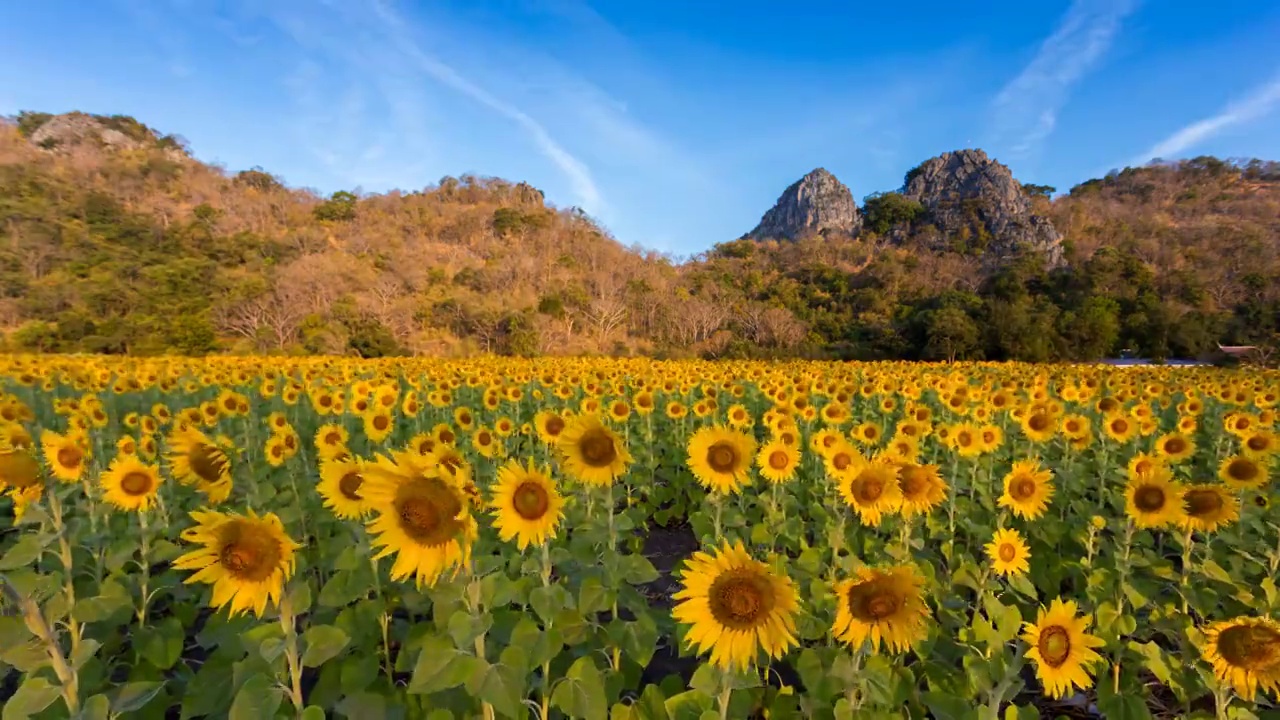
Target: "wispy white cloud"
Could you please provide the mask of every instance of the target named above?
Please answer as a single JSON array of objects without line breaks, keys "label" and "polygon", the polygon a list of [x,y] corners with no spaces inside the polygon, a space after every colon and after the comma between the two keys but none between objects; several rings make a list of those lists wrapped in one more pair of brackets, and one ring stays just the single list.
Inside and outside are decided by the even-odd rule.
[{"label": "wispy white cloud", "polygon": [[404,21],[381,0],[372,0],[371,7],[387,32],[390,40],[423,71],[441,83],[517,123],[531,138],[539,150],[546,156],[567,176],[582,207],[590,211],[601,212],[604,201],[588,167],[556,140],[544,126],[527,113],[466,78],[452,67],[420,49],[407,32]]},{"label": "wispy white cloud", "polygon": [[1033,60],[996,95],[991,108],[992,144],[1011,156],[1025,156],[1033,153],[1054,130],[1058,115],[1069,99],[1072,90],[1098,62],[1111,47],[1125,18],[1136,9],[1137,0],[1074,0],[1054,31],[1042,44]]},{"label": "wispy white cloud", "polygon": [[1280,108],[1280,71],[1269,80],[1255,87],[1241,99],[1231,102],[1216,114],[1185,126],[1154,145],[1141,155],[1131,160],[1130,165],[1141,165],[1154,159],[1174,157],[1228,128],[1262,118]]}]

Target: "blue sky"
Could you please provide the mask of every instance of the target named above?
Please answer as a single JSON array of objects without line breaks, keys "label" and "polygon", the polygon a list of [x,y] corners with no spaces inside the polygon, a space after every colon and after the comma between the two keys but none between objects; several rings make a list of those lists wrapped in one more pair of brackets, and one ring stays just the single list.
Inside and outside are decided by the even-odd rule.
[{"label": "blue sky", "polygon": [[787,185],[816,166],[827,167],[858,197],[898,187],[906,170],[934,154],[978,146],[1012,167],[1017,178],[1062,189],[1126,164],[1203,154],[1280,158],[1280,5],[1259,0],[1086,0],[1047,2],[795,2],[680,0],[429,0],[42,0],[0,3],[0,114],[26,109],[130,114],[163,131],[187,137],[197,157],[237,170],[259,165],[290,182],[326,193],[341,189],[419,189],[447,175],[470,173],[529,181],[560,206],[580,205],[624,242],[687,256],[749,231]]}]

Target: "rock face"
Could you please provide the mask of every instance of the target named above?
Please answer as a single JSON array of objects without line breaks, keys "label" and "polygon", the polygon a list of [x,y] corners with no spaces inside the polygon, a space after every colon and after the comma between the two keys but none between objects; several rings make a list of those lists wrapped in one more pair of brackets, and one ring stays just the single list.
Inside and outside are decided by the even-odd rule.
[{"label": "rock face", "polygon": [[93,115],[80,112],[70,112],[58,115],[37,114],[39,118],[32,118],[40,124],[29,132],[28,139],[34,145],[52,151],[83,146],[101,147],[110,150],[133,150],[143,148],[153,148],[161,150],[173,160],[187,155],[180,140],[172,136],[162,135],[130,117]]},{"label": "rock face", "polygon": [[903,193],[907,198],[918,201],[927,213],[927,220],[940,231],[939,242],[949,249],[981,255],[986,265],[996,265],[1026,250],[1042,253],[1050,267],[1062,262],[1061,236],[1048,219],[1033,213],[1031,202],[1007,166],[989,158],[983,150],[967,149],[943,154],[926,161],[907,175]]},{"label": "rock face", "polygon": [[746,237],[753,239],[797,239],[807,235],[831,232],[856,236],[861,227],[862,221],[852,194],[848,187],[823,168],[818,168],[809,173],[786,189],[772,208],[766,212],[761,221]]}]

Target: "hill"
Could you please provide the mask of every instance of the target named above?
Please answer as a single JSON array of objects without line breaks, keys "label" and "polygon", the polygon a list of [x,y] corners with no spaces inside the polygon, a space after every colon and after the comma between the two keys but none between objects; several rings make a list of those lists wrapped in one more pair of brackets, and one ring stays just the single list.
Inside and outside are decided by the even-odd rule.
[{"label": "hill", "polygon": [[1053,189],[1019,183],[1005,167],[975,149],[948,153],[910,170],[896,192],[872,194],[859,209],[849,190],[826,171],[816,171],[789,188],[755,231],[681,264],[656,253],[623,246],[580,210],[553,207],[535,187],[494,178],[446,177],[421,191],[323,196],[291,187],[261,168],[232,173],[193,159],[183,141],[125,116],[21,114],[0,124],[0,321],[11,349],[128,353],[287,352],[361,354],[497,352],[508,354],[642,353],[655,355],[1091,359],[1129,348],[1154,356],[1197,355],[1222,343],[1268,342],[1280,322],[1280,171],[1275,163],[1207,159],[1132,169],[1083,184],[1050,201]]}]

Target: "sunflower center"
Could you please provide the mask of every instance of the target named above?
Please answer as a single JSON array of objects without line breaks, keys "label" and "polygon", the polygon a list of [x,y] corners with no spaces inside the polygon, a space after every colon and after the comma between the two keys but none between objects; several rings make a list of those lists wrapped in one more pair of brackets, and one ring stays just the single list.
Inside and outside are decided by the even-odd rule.
[{"label": "sunflower center", "polygon": [[851,458],[846,453],[840,453],[833,456],[832,463],[835,468],[842,471],[848,468],[851,463]]},{"label": "sunflower center", "polygon": [[771,469],[779,471],[786,469],[789,463],[789,458],[786,452],[780,450],[776,450],[771,452],[768,458],[768,464]]},{"label": "sunflower center", "polygon": [[1165,450],[1167,453],[1176,455],[1186,450],[1186,441],[1181,438],[1175,437],[1167,440],[1165,444]]},{"label": "sunflower center", "polygon": [[1037,484],[1034,479],[1023,477],[1015,480],[1011,485],[1010,490],[1010,494],[1015,500],[1022,501],[1026,500],[1032,497],[1036,493]]},{"label": "sunflower center", "polygon": [[261,582],[267,580],[278,567],[283,555],[283,549],[279,541],[263,528],[251,525],[241,520],[237,520],[226,524],[221,533],[222,544],[219,553],[219,564],[230,574],[238,580],[249,582]]},{"label": "sunflower center", "polygon": [[453,539],[462,531],[463,523],[457,516],[462,512],[462,500],[438,478],[419,478],[401,486],[392,504],[398,516],[400,528],[416,543],[429,547],[443,546]]},{"label": "sunflower center", "polygon": [[973,438],[971,434],[967,432],[962,432],[956,435],[956,441],[958,446],[967,448],[973,444]]},{"label": "sunflower center", "polygon": [[1068,631],[1063,626],[1051,626],[1041,630],[1038,640],[1037,645],[1042,661],[1048,665],[1055,668],[1065,663],[1071,651],[1071,641]]},{"label": "sunflower center", "polygon": [[1013,561],[1016,557],[1017,553],[1013,545],[1009,543],[1004,543],[999,546],[998,555],[1001,561],[1008,563]]},{"label": "sunflower center", "polygon": [[1160,510],[1165,507],[1167,499],[1164,489],[1158,486],[1144,485],[1136,490],[1134,497],[1134,503],[1137,508],[1144,512],[1155,512]]},{"label": "sunflower center", "polygon": [[123,476],[120,482],[120,488],[127,495],[135,497],[146,495],[151,491],[153,484],[152,476],[147,473],[135,470],[127,473]]},{"label": "sunflower center", "polygon": [[1186,491],[1184,497],[1187,513],[1194,517],[1204,517],[1214,515],[1224,507],[1224,502],[1221,495],[1217,491],[1211,490],[1193,490]]},{"label": "sunflower center", "polygon": [[735,449],[731,444],[722,441],[714,444],[707,450],[707,461],[710,467],[717,473],[729,473],[735,470],[737,463],[737,454]]},{"label": "sunflower center", "polygon": [[338,485],[338,489],[343,496],[350,500],[358,502],[364,500],[359,491],[364,481],[361,473],[357,471],[349,471],[340,478]]},{"label": "sunflower center", "polygon": [[550,499],[546,490],[541,484],[531,481],[524,481],[515,491],[513,495],[513,506],[517,514],[526,520],[537,520],[545,516],[549,508]]},{"label": "sunflower center", "polygon": [[390,422],[390,418],[384,415],[378,415],[373,418],[372,424],[374,428],[379,431],[386,430],[389,426]]},{"label": "sunflower center", "polygon": [[1028,420],[1028,427],[1035,431],[1040,432],[1044,431],[1049,428],[1050,424],[1049,418],[1042,413],[1038,413],[1031,416]]},{"label": "sunflower center", "polygon": [[586,465],[595,468],[609,467],[617,458],[618,454],[612,438],[602,429],[592,429],[585,432],[579,442],[579,448]]},{"label": "sunflower center", "polygon": [[1258,474],[1258,466],[1253,462],[1246,458],[1237,458],[1228,465],[1227,471],[1229,476],[1238,481],[1250,481],[1255,479]]},{"label": "sunflower center", "polygon": [[855,619],[865,623],[873,623],[895,615],[906,599],[891,586],[883,581],[872,580],[852,586],[846,600],[850,612]]},{"label": "sunflower center", "polygon": [[1280,632],[1259,625],[1240,625],[1224,629],[1217,638],[1217,649],[1222,658],[1235,667],[1254,671],[1269,670],[1280,666]]},{"label": "sunflower center", "polygon": [[856,500],[861,504],[875,504],[885,491],[885,481],[876,474],[865,472],[858,477],[853,489]]},{"label": "sunflower center", "polygon": [[1126,420],[1120,419],[1116,419],[1111,423],[1112,430],[1117,433],[1123,433],[1127,431],[1129,426]]},{"label": "sunflower center", "polygon": [[900,477],[900,486],[905,497],[914,497],[923,493],[927,487],[928,483],[927,474],[921,466],[915,465],[908,465],[901,470]]},{"label": "sunflower center", "polygon": [[191,450],[189,456],[189,462],[193,472],[203,481],[212,483],[220,479],[227,466],[227,458],[221,450],[211,445],[204,443],[198,443]]},{"label": "sunflower center", "polygon": [[772,611],[776,602],[774,590],[768,578],[753,568],[737,568],[722,572],[713,582],[708,591],[709,606],[713,617],[722,625],[735,630],[757,628]]},{"label": "sunflower center", "polygon": [[565,426],[565,422],[560,416],[551,416],[545,423],[544,428],[547,434],[553,436],[559,435]]},{"label": "sunflower center", "polygon": [[456,439],[455,434],[449,430],[442,430],[439,434],[439,441],[446,444],[452,444]]},{"label": "sunflower center", "polygon": [[62,467],[69,468],[74,468],[79,467],[83,458],[83,453],[78,447],[68,446],[59,449],[56,454],[57,463]]},{"label": "sunflower center", "polygon": [[1253,451],[1261,451],[1267,449],[1269,443],[1266,437],[1258,435],[1254,435],[1247,439],[1245,443],[1247,448]]},{"label": "sunflower center", "polygon": [[341,435],[335,431],[331,431],[324,436],[323,441],[325,445],[338,445],[341,441]]}]

